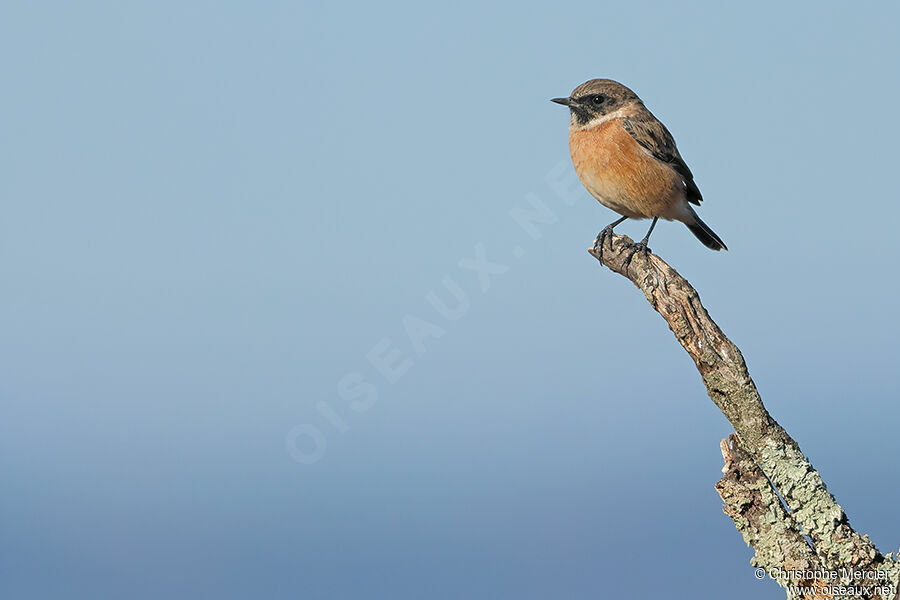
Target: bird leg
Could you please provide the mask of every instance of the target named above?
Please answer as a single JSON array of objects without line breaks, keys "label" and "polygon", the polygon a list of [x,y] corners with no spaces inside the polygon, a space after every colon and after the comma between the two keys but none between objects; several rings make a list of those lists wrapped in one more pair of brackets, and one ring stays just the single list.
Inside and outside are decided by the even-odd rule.
[{"label": "bird leg", "polygon": [[640,252],[647,254],[650,250],[647,244],[648,244],[649,238],[658,220],[658,217],[654,217],[650,227],[647,233],[641,241],[634,244],[632,248],[633,248],[633,253]]},{"label": "bird leg", "polygon": [[594,247],[598,250],[598,257],[602,261],[603,244],[606,238],[612,236],[614,227],[625,221],[628,217],[624,216],[608,225],[600,231],[595,241]]}]

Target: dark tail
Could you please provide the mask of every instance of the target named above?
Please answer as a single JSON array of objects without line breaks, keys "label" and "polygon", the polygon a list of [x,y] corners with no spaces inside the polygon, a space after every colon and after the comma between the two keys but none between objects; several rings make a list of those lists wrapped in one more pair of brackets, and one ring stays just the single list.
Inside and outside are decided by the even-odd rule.
[{"label": "dark tail", "polygon": [[695,222],[692,224],[686,224],[692,233],[707,247],[717,251],[723,249],[727,250],[725,243],[719,238],[717,234],[710,229],[708,225],[701,220],[696,214],[694,214]]}]

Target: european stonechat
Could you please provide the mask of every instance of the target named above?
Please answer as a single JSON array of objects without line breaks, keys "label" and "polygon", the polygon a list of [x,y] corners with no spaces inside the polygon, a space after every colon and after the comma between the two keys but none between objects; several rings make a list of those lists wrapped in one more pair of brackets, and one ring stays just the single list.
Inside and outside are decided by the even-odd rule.
[{"label": "european stonechat", "polygon": [[601,247],[605,236],[610,235],[614,227],[627,219],[653,219],[649,231],[637,246],[645,251],[650,236],[659,218],[682,221],[704,245],[713,250],[727,249],[724,243],[698,216],[690,204],[700,205],[702,198],[691,171],[683,160],[669,131],[644,105],[640,98],[626,86],[610,79],[594,79],[579,85],[568,98],[554,98],[553,102],[570,107],[569,141],[572,160],[579,179],[590,194],[601,203],[624,216],[601,230],[597,240]]}]

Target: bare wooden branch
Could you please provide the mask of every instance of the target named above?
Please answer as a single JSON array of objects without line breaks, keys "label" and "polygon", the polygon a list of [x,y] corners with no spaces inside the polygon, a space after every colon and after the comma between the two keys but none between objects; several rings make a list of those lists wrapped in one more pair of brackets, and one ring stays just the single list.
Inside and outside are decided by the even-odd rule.
[{"label": "bare wooden branch", "polygon": [[755,549],[756,555],[751,562],[755,566],[761,568],[786,588],[792,585],[818,587],[820,582],[813,576],[796,582],[786,576],[788,571],[815,573],[822,570],[823,566],[811,545],[803,535],[799,526],[782,504],[768,479],[756,463],[739,447],[737,435],[733,434],[720,443],[725,465],[723,469],[724,476],[715,486],[724,504],[723,510],[733,521],[747,544]]},{"label": "bare wooden branch", "polygon": [[[697,291],[678,273],[655,254],[636,251],[632,240],[626,236],[607,236],[602,248],[596,245],[588,251],[605,266],[631,280],[643,293],[654,309],[665,319],[676,338],[694,360],[711,399],[735,428],[736,435],[731,443],[723,442],[727,474],[718,485],[727,512],[756,553],[756,561],[768,571],[775,569],[794,570],[797,565],[816,565],[830,571],[849,569],[856,573],[888,573],[894,590],[890,598],[896,597],[900,566],[893,556],[881,554],[866,535],[861,535],[851,528],[845,514],[794,440],[768,413],[738,348],[727,338],[702,305]],[[799,542],[805,534],[811,554],[804,552]],[[760,518],[764,513],[769,520],[762,527]],[[775,491],[785,500],[786,511]],[[785,580],[776,578],[784,586]]]}]

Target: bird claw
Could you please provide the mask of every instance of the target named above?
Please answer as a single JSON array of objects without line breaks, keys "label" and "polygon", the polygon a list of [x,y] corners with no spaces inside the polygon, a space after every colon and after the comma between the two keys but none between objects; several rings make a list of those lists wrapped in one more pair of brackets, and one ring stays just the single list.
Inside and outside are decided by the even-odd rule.
[{"label": "bird claw", "polygon": [[646,257],[651,251],[647,244],[647,240],[643,240],[632,245],[632,254],[639,252],[643,253]]},{"label": "bird claw", "polygon": [[594,243],[594,247],[597,252],[597,256],[602,263],[603,255],[603,245],[607,237],[611,238],[613,234],[613,226],[608,226],[601,230],[596,238]]},{"label": "bird claw", "polygon": [[651,251],[647,244],[647,240],[642,240],[639,242],[637,242],[632,245],[627,259],[626,260],[626,267],[629,266],[632,260],[636,254],[640,253],[646,258],[648,258]]}]

